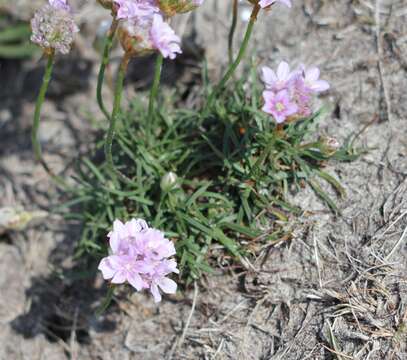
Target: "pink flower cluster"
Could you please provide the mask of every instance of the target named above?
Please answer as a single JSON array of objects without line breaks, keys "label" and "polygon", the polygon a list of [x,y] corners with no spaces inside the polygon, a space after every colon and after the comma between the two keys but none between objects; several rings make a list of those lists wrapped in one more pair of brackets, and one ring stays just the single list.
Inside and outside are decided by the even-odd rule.
[{"label": "pink flower cluster", "polygon": [[161,302],[161,296],[159,288],[165,293],[170,294],[175,294],[178,285],[172,280],[166,277],[170,273],[179,273],[176,261],[169,258],[176,254],[175,248],[173,243],[167,239],[161,231],[149,227],[145,221],[140,219],[134,219],[123,224],[120,220],[116,220],[113,225],[113,230],[108,235],[111,251],[111,255],[102,259],[98,268],[102,273],[104,280],[110,280],[114,284],[121,284],[127,282],[138,291],[145,289],[149,289],[154,298],[155,302]]},{"label": "pink flower cluster", "polygon": [[42,47],[46,51],[55,51],[66,55],[70,50],[75,35],[79,30],[73,18],[70,7],[65,0],[49,0],[49,3],[38,10],[31,21],[32,32],[31,41]]},{"label": "pink flower cluster", "polygon": [[[174,59],[178,54],[182,53],[180,46],[181,40],[170,26],[165,20],[165,14],[161,12],[160,2],[163,0],[113,0],[117,7],[117,18],[122,20],[122,34],[133,39],[132,44],[136,53],[143,53],[147,51],[159,50],[165,58]],[[202,4],[204,0],[178,0],[184,2],[191,2],[191,6],[198,6]],[[129,44],[128,38],[124,41]]]},{"label": "pink flower cluster", "polygon": [[68,3],[67,4],[67,0],[49,0],[49,4],[53,7],[57,9],[64,10],[70,12],[71,10],[71,9]]},{"label": "pink flower cluster", "polygon": [[273,116],[275,120],[278,124],[282,123],[289,118],[303,118],[312,115],[312,96],[321,92],[328,90],[330,86],[326,81],[319,79],[320,75],[320,70],[316,67],[305,68],[303,64],[297,69],[291,72],[289,64],[285,62],[281,62],[278,67],[277,72],[268,67],[263,67],[262,72],[262,79],[266,88],[263,93],[264,105],[262,110],[267,113]]}]

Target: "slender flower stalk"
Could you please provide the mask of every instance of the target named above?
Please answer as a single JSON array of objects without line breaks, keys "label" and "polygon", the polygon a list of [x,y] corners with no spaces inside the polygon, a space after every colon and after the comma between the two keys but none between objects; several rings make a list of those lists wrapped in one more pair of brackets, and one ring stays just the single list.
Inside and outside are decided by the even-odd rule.
[{"label": "slender flower stalk", "polygon": [[126,52],[122,59],[117,76],[114,97],[114,101],[112,113],[110,119],[110,123],[108,131],[106,137],[104,148],[106,160],[109,168],[111,172],[112,177],[119,176],[120,179],[129,184],[133,184],[133,182],[125,175],[118,170],[115,166],[113,161],[112,150],[112,144],[114,139],[116,128],[117,121],[120,114],[120,109],[123,90],[124,80],[127,69],[131,56]]},{"label": "slender flower stalk", "polygon": [[54,54],[52,51],[47,57],[47,62],[43,79],[42,83],[36,102],[33,125],[31,135],[32,144],[35,157],[37,161],[41,163],[41,164],[48,174],[50,174],[51,170],[45,162],[42,156],[42,152],[41,145],[38,139],[38,133],[40,122],[41,110],[49,84],[51,79],[54,61]]},{"label": "slender flower stalk", "polygon": [[49,83],[51,79],[54,62],[54,51],[50,51],[47,55],[47,62],[43,79],[42,83],[36,102],[32,131],[31,132],[31,137],[34,154],[36,159],[42,166],[47,173],[52,179],[55,183],[61,186],[66,188],[67,186],[66,182],[62,178],[58,176],[52,171],[43,158],[42,153],[41,145],[38,138],[38,133],[40,124],[41,112],[42,106],[44,102],[46,93],[48,89]]},{"label": "slender flower stalk", "polygon": [[97,101],[100,109],[109,121],[110,115],[105,106],[103,101],[102,94],[102,89],[104,81],[105,71],[107,66],[109,62],[109,57],[110,53],[113,43],[113,39],[117,29],[118,25],[118,21],[114,14],[113,17],[110,29],[108,31],[104,46],[103,57],[101,62],[98,76],[97,89]]},{"label": "slender flower stalk", "polygon": [[255,24],[257,19],[258,14],[261,9],[260,5],[258,3],[254,5],[246,31],[245,35],[238,54],[234,62],[230,64],[226,73],[210,95],[206,106],[207,110],[211,105],[216,97],[222,90],[226,84],[230,79],[233,75],[240,64],[245,55],[253,30]]},{"label": "slender flower stalk", "polygon": [[229,64],[233,64],[233,42],[237,23],[238,11],[238,0],[233,0],[232,11],[232,21],[228,37],[228,46]]},{"label": "slender flower stalk", "polygon": [[111,303],[113,299],[115,287],[113,284],[109,285],[107,293],[103,301],[95,313],[96,317],[98,317],[102,315],[107,309]]},{"label": "slender flower stalk", "polygon": [[152,124],[154,119],[154,105],[157,98],[160,82],[162,70],[163,61],[163,57],[161,53],[159,53],[156,60],[155,67],[153,83],[151,89],[149,98],[148,115],[148,122],[149,132],[148,137],[150,134],[150,132],[152,128]]}]

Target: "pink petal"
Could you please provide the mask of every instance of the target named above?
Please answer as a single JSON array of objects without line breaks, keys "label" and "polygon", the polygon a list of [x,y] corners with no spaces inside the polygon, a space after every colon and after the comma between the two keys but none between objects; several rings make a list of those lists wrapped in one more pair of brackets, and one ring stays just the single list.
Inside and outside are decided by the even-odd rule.
[{"label": "pink petal", "polygon": [[259,3],[259,5],[263,8],[264,8],[272,4],[275,0],[261,0]]},{"label": "pink petal", "polygon": [[276,101],[288,102],[290,100],[289,98],[289,94],[287,90],[282,90],[278,92],[275,97]]},{"label": "pink petal", "polygon": [[138,291],[142,290],[145,286],[145,284],[144,282],[138,273],[132,273],[127,276],[127,281]]},{"label": "pink petal", "polygon": [[312,84],[311,89],[316,92],[322,92],[328,90],[330,87],[329,83],[327,81],[323,80],[318,80]]},{"label": "pink petal", "polygon": [[166,278],[164,277],[158,281],[158,284],[163,291],[163,292],[168,294],[172,294],[176,293],[177,287],[177,286],[176,282],[168,278]]},{"label": "pink petal", "polygon": [[279,64],[277,71],[277,76],[279,80],[286,80],[289,78],[290,72],[290,68],[288,63],[283,61]]},{"label": "pink petal", "polygon": [[119,250],[120,244],[120,240],[119,235],[116,231],[112,232],[110,237],[109,242],[111,248],[113,252],[113,253],[117,253]]},{"label": "pink petal", "polygon": [[262,80],[266,85],[267,86],[271,86],[277,81],[277,77],[275,73],[271,68],[267,67],[263,67],[262,70]]},{"label": "pink petal", "polygon": [[109,261],[109,257],[107,257],[102,259],[98,267],[98,271],[99,269],[102,273],[103,278],[106,280],[110,279],[114,276],[117,271],[118,270],[114,269]]},{"label": "pink petal", "polygon": [[286,120],[286,116],[282,115],[279,115],[275,114],[277,115],[273,115],[277,124],[281,124],[282,123]]},{"label": "pink petal", "polygon": [[320,71],[317,67],[313,67],[309,69],[307,69],[305,74],[306,76],[306,81],[313,82],[318,80],[320,75]]},{"label": "pink petal", "polygon": [[176,254],[176,252],[175,248],[174,243],[170,241],[166,241],[166,243],[161,250],[165,258],[166,257],[170,257]]},{"label": "pink petal", "polygon": [[177,268],[177,262],[173,259],[169,259],[171,260],[168,260],[166,265],[167,265],[169,271],[173,272],[177,274],[179,274],[179,270]]},{"label": "pink petal", "polygon": [[278,1],[290,8],[292,7],[291,0],[280,0]]},{"label": "pink petal", "polygon": [[288,115],[289,116],[294,114],[298,112],[298,106],[295,104],[291,103],[291,105],[290,103],[286,110],[286,115]]},{"label": "pink petal", "polygon": [[140,232],[146,229],[148,229],[148,225],[147,224],[144,220],[140,219],[132,219],[132,220],[126,223],[125,225],[130,235],[134,236],[135,234]]},{"label": "pink petal", "polygon": [[111,281],[112,283],[117,284],[121,284],[125,282],[126,282],[126,272],[122,270],[121,270],[117,272],[116,272],[114,276]]},{"label": "pink petal", "polygon": [[262,106],[262,111],[266,113],[270,114],[270,109],[268,105],[269,104],[264,104],[263,108]]},{"label": "pink petal", "polygon": [[265,101],[266,102],[267,102],[275,98],[275,93],[272,91],[266,90],[264,91],[263,91],[262,95]]},{"label": "pink petal", "polygon": [[120,220],[116,219],[113,224],[113,231],[115,232],[117,232],[122,233],[120,232],[125,231],[125,226]]}]

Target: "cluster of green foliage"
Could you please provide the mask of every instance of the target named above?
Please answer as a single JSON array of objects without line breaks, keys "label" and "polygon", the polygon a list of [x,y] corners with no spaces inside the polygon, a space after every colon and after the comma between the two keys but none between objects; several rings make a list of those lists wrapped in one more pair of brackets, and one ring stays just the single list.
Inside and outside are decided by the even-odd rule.
[{"label": "cluster of green foliage", "polygon": [[9,19],[9,17],[0,15],[0,58],[11,59],[23,59],[32,57],[38,50],[38,48],[30,42],[31,29],[29,24],[25,22],[18,22]]},{"label": "cluster of green foliage", "polygon": [[[328,147],[323,139],[314,139],[322,111],[309,118],[289,123],[278,130],[270,117],[261,111],[261,93],[255,68],[247,79],[236,82],[215,101],[209,110],[174,109],[169,113],[158,112],[150,124],[143,105],[136,99],[128,111],[122,113],[113,150],[115,165],[133,181],[129,183],[111,177],[106,162],[84,159],[78,167],[77,180],[78,184],[69,205],[78,205],[78,210],[68,215],[83,222],[83,232],[78,247],[78,257],[88,253],[98,259],[107,253],[106,233],[115,219],[145,218],[153,227],[163,230],[175,243],[182,275],[187,279],[197,278],[204,272],[212,272],[211,249],[222,248],[235,259],[251,251],[253,243],[268,243],[279,240],[286,235],[283,224],[293,215],[300,215],[303,210],[286,202],[286,193],[301,190],[307,183],[320,196],[333,211],[338,211],[335,201],[328,196],[320,182],[333,187],[340,196],[345,192],[336,179],[322,169],[328,160],[351,161],[357,156],[348,142],[336,151]],[[169,184],[162,183],[169,171],[177,174],[177,180]],[[103,146],[102,138],[93,155],[97,157]],[[210,91],[204,78],[203,94]]]}]

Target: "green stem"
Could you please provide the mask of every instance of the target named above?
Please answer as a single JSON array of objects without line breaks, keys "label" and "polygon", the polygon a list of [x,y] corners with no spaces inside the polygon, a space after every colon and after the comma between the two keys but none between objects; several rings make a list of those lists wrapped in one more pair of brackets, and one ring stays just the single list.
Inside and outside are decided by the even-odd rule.
[{"label": "green stem", "polygon": [[249,43],[258,14],[261,8],[259,4],[255,4],[253,8],[251,15],[250,20],[247,27],[246,32],[237,57],[233,63],[229,65],[228,70],[214,90],[210,95],[207,104],[206,108],[210,107],[215,99],[216,98],[233,75],[244,57]]},{"label": "green stem", "polygon": [[147,121],[148,129],[148,136],[151,136],[150,132],[152,127],[152,125],[154,118],[154,104],[157,98],[158,91],[160,83],[163,61],[163,57],[161,53],[159,53],[156,60],[155,66],[154,77],[152,87],[150,93],[149,99],[148,114],[148,123]]},{"label": "green stem", "polygon": [[114,293],[114,286],[110,285],[112,286],[109,286],[108,291],[105,298],[100,306],[96,311],[95,313],[96,317],[98,317],[104,313],[111,303]]},{"label": "green stem", "polygon": [[274,140],[272,140],[267,144],[266,148],[259,157],[253,167],[253,171],[257,171],[263,164],[264,162],[270,154],[274,146]]},{"label": "green stem", "polygon": [[122,59],[117,76],[114,97],[114,101],[112,113],[110,119],[110,123],[108,131],[106,137],[104,148],[106,160],[110,171],[113,178],[117,175],[125,182],[129,184],[133,184],[133,182],[116,168],[113,161],[112,150],[112,144],[114,139],[117,121],[120,114],[120,109],[123,89],[124,81],[125,76],[130,58],[130,54],[125,54]]},{"label": "green stem", "polygon": [[229,64],[233,64],[233,41],[237,23],[238,11],[238,0],[233,0],[232,17],[232,22],[229,33],[228,40],[228,46]]},{"label": "green stem", "polygon": [[109,62],[109,57],[110,53],[113,43],[113,39],[117,29],[118,25],[118,21],[114,15],[111,26],[107,34],[105,42],[102,60],[100,66],[98,77],[97,86],[97,101],[100,109],[108,120],[110,116],[104,104],[102,96],[102,90],[106,68]]},{"label": "green stem", "polygon": [[52,50],[47,56],[47,62],[43,78],[41,87],[36,101],[33,124],[31,135],[32,144],[35,158],[42,166],[55,183],[63,187],[67,187],[66,182],[60,177],[54,174],[54,173],[49,167],[43,158],[41,146],[40,142],[38,138],[38,134],[40,123],[42,106],[44,102],[46,93],[51,79],[54,61],[54,53]]}]

